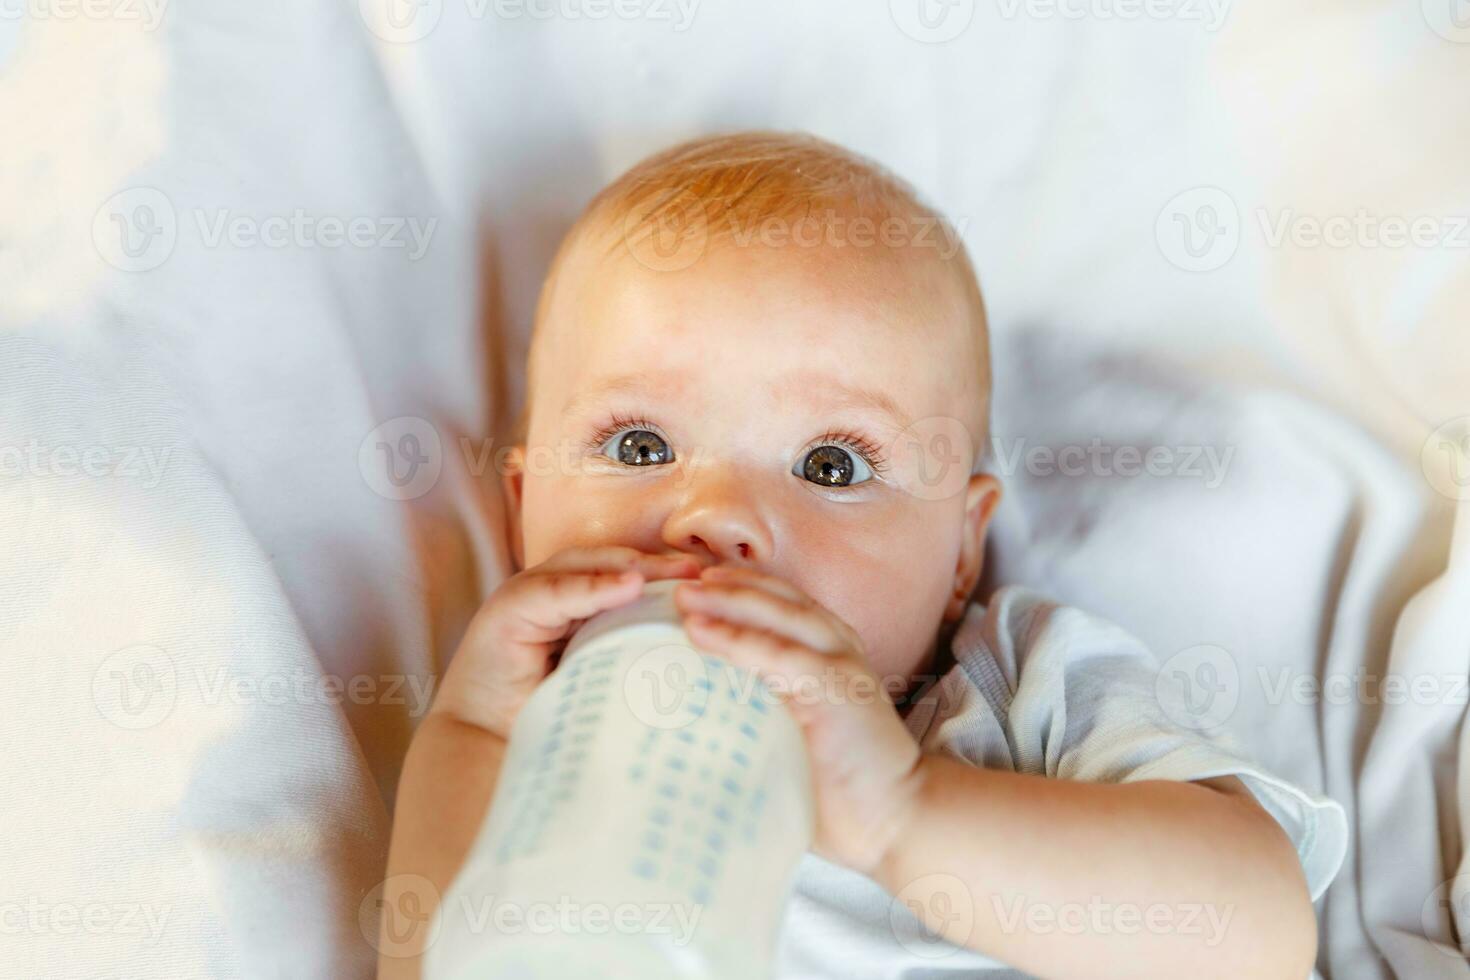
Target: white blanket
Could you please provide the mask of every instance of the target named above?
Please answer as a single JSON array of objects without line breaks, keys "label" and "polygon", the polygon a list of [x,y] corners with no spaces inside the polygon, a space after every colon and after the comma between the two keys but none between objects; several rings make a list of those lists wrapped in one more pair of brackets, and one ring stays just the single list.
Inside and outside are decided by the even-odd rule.
[{"label": "white blanket", "polygon": [[[508,571],[491,441],[523,394],[519,360],[539,278],[562,230],[600,184],[652,149],[716,127],[806,128],[875,156],[915,183],[964,228],[989,300],[996,354],[996,464],[1008,483],[988,583],[1028,583],[1120,622],[1233,701],[1233,722],[1271,769],[1346,806],[1355,846],[1322,906],[1322,973],[1347,978],[1470,976],[1454,937],[1470,933],[1462,852],[1461,726],[1470,643],[1470,469],[1464,468],[1470,289],[1463,227],[1467,135],[1448,109],[1470,79],[1464,33],[1445,4],[1027,2],[964,0],[945,6],[757,1],[582,5],[429,0],[407,18],[375,1],[115,3],[107,17],[37,0],[0,24],[0,677],[9,693],[0,717],[0,975],[367,976],[396,775],[414,722],[471,609]],[[1426,245],[1385,245],[1386,219],[1427,217]],[[1128,446],[1170,453],[1162,475],[1128,475]],[[1382,679],[1393,672],[1421,684],[1395,700]],[[1346,246],[1311,244],[1314,227],[1349,235]]]}]

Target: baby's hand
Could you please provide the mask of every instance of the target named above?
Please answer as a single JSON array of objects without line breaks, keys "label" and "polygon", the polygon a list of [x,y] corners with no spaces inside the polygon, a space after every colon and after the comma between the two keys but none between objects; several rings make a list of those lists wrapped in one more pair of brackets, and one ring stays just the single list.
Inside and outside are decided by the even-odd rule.
[{"label": "baby's hand", "polygon": [[649,555],[629,547],[567,548],[538,565],[511,576],[494,591],[476,613],[442,681],[433,707],[506,739],[522,706],[549,672],[552,654],[586,619],[599,612],[625,604],[639,595],[646,580],[697,576],[700,566],[692,556]]},{"label": "baby's hand", "polygon": [[847,624],[787,581],[734,566],[705,568],[698,581],[676,586],[674,598],[695,645],[769,679],[805,734],[816,800],[814,852],[871,876],[901,832],[917,798],[919,749],[869,664],[858,634]]}]

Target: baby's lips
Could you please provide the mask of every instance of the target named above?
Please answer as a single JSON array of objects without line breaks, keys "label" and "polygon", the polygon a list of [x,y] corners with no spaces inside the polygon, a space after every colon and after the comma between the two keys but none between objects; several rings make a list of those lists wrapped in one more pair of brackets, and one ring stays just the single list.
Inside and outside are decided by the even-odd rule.
[{"label": "baby's lips", "polygon": [[684,554],[673,554],[671,555],[652,555],[639,561],[639,569],[648,579],[685,577],[692,578],[698,577],[704,565],[696,556]]}]

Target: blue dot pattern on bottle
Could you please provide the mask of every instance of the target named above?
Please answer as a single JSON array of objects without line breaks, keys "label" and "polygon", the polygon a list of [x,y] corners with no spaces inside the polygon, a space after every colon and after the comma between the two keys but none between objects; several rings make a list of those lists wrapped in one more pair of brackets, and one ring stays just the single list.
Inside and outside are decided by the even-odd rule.
[{"label": "blue dot pattern on bottle", "polygon": [[[769,716],[768,691],[751,677],[733,671],[726,661],[704,655],[705,674],[692,680],[684,706],[686,716],[679,728],[650,729],[640,747],[643,760],[629,769],[630,776],[647,774],[655,760],[662,758],[665,768],[646,818],[650,827],[669,828],[675,812],[686,814],[680,835],[646,835],[631,859],[633,872],[643,878],[683,887],[688,897],[704,905],[714,896],[730,843],[730,833],[737,823],[741,841],[748,844],[755,842],[765,793],[750,785],[752,760],[748,750],[757,743]],[[708,802],[710,818],[699,819]],[[723,773],[715,786],[715,771]]]},{"label": "blue dot pattern on bottle", "polygon": [[[732,840],[754,843],[766,794],[760,787],[751,787],[752,759],[749,750],[757,744],[771,714],[764,685],[720,659],[701,654],[705,669],[690,682],[673,727],[647,729],[638,741],[639,760],[626,770],[629,781],[649,788],[642,833],[631,853],[629,871],[638,877],[679,887],[694,901],[704,905],[714,896]],[[578,789],[587,756],[608,699],[620,650],[615,647],[570,659],[550,724],[532,765],[522,767],[508,798],[512,816],[495,856],[497,865],[536,853],[543,841],[545,829]]]},{"label": "blue dot pattern on bottle", "polygon": [[572,799],[581,780],[583,765],[609,695],[615,664],[613,656],[575,657],[566,666],[565,682],[561,687],[552,721],[531,765],[522,767],[508,797],[511,818],[494,856],[497,865],[538,852],[551,818]]}]

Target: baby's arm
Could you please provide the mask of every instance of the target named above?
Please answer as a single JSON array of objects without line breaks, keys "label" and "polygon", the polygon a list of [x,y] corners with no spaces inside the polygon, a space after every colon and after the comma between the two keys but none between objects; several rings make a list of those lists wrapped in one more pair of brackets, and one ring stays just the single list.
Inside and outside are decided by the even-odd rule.
[{"label": "baby's arm", "polygon": [[586,618],[639,596],[646,580],[696,575],[699,564],[686,556],[652,556],[628,548],[612,547],[587,549],[570,548],[504,582],[477,612],[441,683],[433,707],[413,736],[398,789],[379,932],[379,978],[414,980],[420,975],[421,957],[439,901],[461,867],[489,808],[514,720],[527,699],[547,674],[554,649]]},{"label": "baby's arm", "polygon": [[914,910],[928,928],[955,942],[1042,976],[1104,978],[1250,977],[1301,980],[1310,974],[1316,951],[1316,923],[1299,860],[1287,835],[1239,781],[1094,783],[976,768],[947,756],[922,753],[887,699],[857,695],[883,690],[853,629],[789,583],[751,570],[715,567],[674,592],[697,644],[768,677],[794,696],[783,699],[803,729],[811,761],[817,810],[814,851],[869,876]]},{"label": "baby's arm", "polygon": [[1284,831],[1233,776],[1199,783],[1159,781],[1097,784],[975,768],[946,756],[930,754],[920,760],[909,819],[881,863],[875,880],[903,899],[931,931],[1041,976],[1112,978],[1244,977],[1301,980],[1311,974],[1316,953],[1316,922],[1298,858]]},{"label": "baby's arm", "polygon": [[441,898],[462,865],[488,811],[507,744],[501,736],[436,709],[423,720],[410,745],[399,784],[384,888],[378,976],[381,980],[417,980],[421,970],[421,954],[430,935],[429,924]]}]

